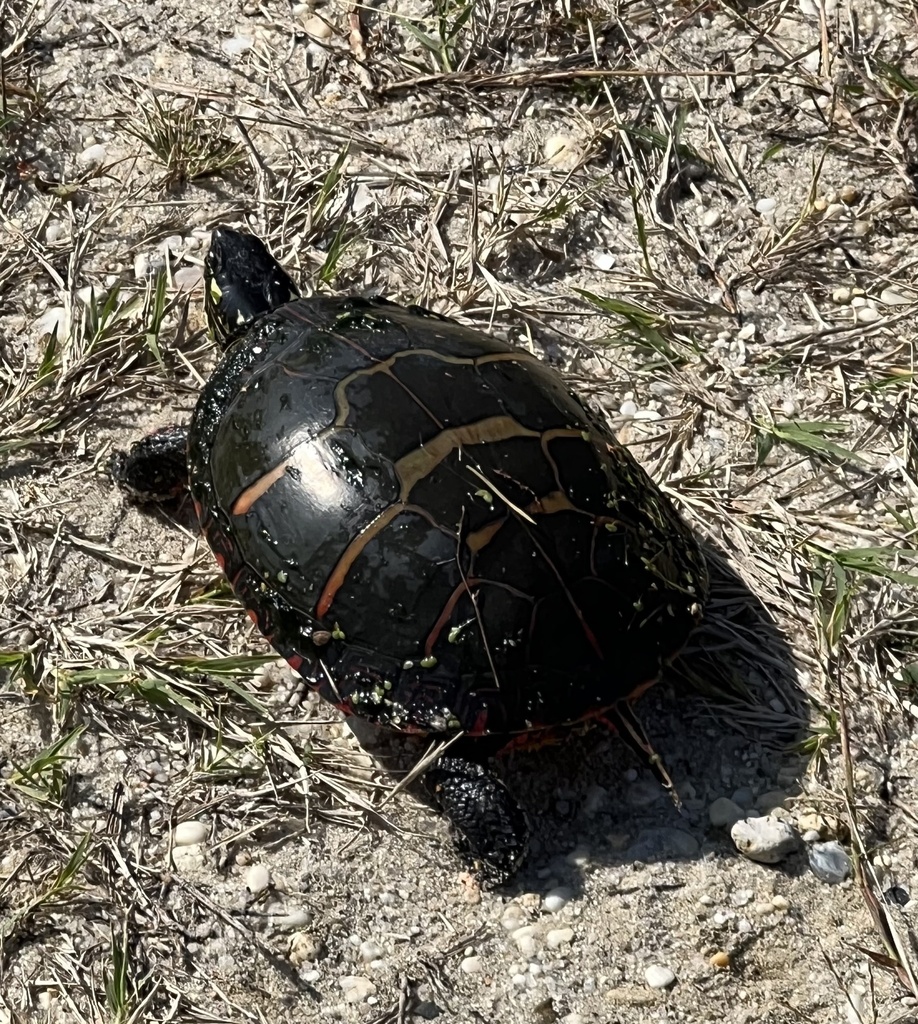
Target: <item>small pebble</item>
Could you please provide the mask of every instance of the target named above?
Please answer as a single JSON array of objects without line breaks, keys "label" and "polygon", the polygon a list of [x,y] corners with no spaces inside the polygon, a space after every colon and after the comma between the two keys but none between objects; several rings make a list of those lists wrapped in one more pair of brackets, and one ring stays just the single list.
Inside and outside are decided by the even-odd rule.
[{"label": "small pebble", "polygon": [[547,165],[562,168],[571,168],[576,165],[580,157],[579,148],[575,139],[570,136],[557,134],[548,137],[543,145],[543,159]]},{"label": "small pebble", "polygon": [[535,954],[536,950],[535,927],[531,925],[526,925],[515,930],[511,935],[511,937],[519,950],[524,956],[531,956]]},{"label": "small pebble", "polygon": [[676,977],[673,971],[664,966],[656,965],[651,965],[645,970],[644,974],[645,980],[648,986],[655,989],[667,989],[676,983]]},{"label": "small pebble", "polygon": [[370,979],[360,976],[345,976],[340,978],[338,983],[344,994],[345,1001],[352,1004],[365,1002],[370,996],[375,995],[376,987]]},{"label": "small pebble", "polygon": [[555,913],[563,909],[571,899],[573,895],[572,891],[568,888],[564,887],[559,887],[549,891],[542,901],[542,909],[549,913]]},{"label": "small pebble", "polygon": [[203,286],[203,268],[196,265],[182,267],[173,274],[173,281],[177,290],[189,292]]},{"label": "small pebble", "polygon": [[646,861],[663,858],[694,857],[699,851],[699,842],[686,830],[670,827],[658,827],[642,830],[639,834],[635,843],[629,848],[628,855],[630,859]]},{"label": "small pebble", "polygon": [[664,791],[661,785],[654,779],[639,779],[627,787],[626,798],[628,804],[634,807],[643,807],[652,805],[662,798]]},{"label": "small pebble", "polygon": [[627,400],[622,403],[619,411],[622,416],[630,417],[634,417],[638,410],[636,405],[633,401]]},{"label": "small pebble", "polygon": [[589,817],[593,817],[607,804],[609,796],[608,790],[604,787],[600,785],[593,785],[587,791],[582,808],[584,814]]},{"label": "small pebble", "polygon": [[752,817],[735,823],[731,829],[731,836],[739,852],[749,859],[760,863],[771,864],[777,863],[792,853],[797,847],[798,838],[791,826],[785,822],[772,817]]},{"label": "small pebble", "polygon": [[81,165],[89,167],[94,166],[98,166],[104,162],[106,155],[106,146],[102,144],[95,144],[86,148],[78,155],[77,160]]},{"label": "small pebble", "polygon": [[915,301],[913,297],[909,297],[899,292],[893,288],[883,288],[879,298],[881,302],[886,305],[908,305]]},{"label": "small pebble", "polygon": [[307,927],[312,923],[313,917],[312,912],[304,908],[295,908],[288,913],[274,918],[273,923],[276,928],[281,931],[294,931]]},{"label": "small pebble", "polygon": [[861,323],[875,323],[882,317],[877,309],[869,305],[860,306],[856,311],[856,320]]},{"label": "small pebble", "polygon": [[362,960],[367,963],[380,959],[383,954],[382,948],[375,942],[371,940],[366,940],[359,945],[359,955]]},{"label": "small pebble", "polygon": [[783,895],[777,894],[772,897],[772,904],[776,911],[786,911],[789,907],[789,902]]},{"label": "small pebble", "polygon": [[207,825],[200,821],[189,820],[178,824],[173,831],[173,845],[178,846],[191,846],[202,842],[208,837],[210,829]]},{"label": "small pebble", "polygon": [[550,949],[555,950],[559,948],[563,945],[569,944],[573,941],[574,933],[571,928],[563,928],[559,929],[551,929],[546,935],[546,944]]},{"label": "small pebble", "polygon": [[722,212],[718,209],[712,208],[705,212],[702,219],[702,223],[704,227],[713,227],[718,225],[722,218]]},{"label": "small pebble", "polygon": [[883,902],[891,905],[906,906],[910,901],[910,897],[907,891],[903,888],[899,886],[892,886],[885,891],[882,896]]},{"label": "small pebble", "polygon": [[756,799],[755,806],[757,809],[767,813],[779,807],[783,807],[787,799],[787,794],[780,790],[774,790],[763,793]]},{"label": "small pebble", "polygon": [[755,207],[756,211],[761,214],[766,215],[773,213],[777,207],[777,200],[773,198],[762,198],[756,202]]},{"label": "small pebble", "polygon": [[504,930],[511,933],[523,925],[526,915],[519,905],[511,903],[504,911],[501,917],[501,925]]},{"label": "small pebble", "polygon": [[616,258],[612,253],[605,252],[594,255],[593,260],[594,266],[601,271],[607,271],[612,270],[616,263]]},{"label": "small pebble", "polygon": [[852,871],[852,863],[850,857],[841,845],[836,840],[823,843],[815,843],[808,847],[808,857],[811,869],[819,879],[830,884],[839,884],[849,877]]},{"label": "small pebble", "polygon": [[715,968],[720,970],[729,969],[731,961],[729,953],[722,951],[718,951],[711,956],[709,962]]},{"label": "small pebble", "polygon": [[712,825],[717,828],[730,828],[737,822],[744,818],[745,813],[742,807],[727,797],[720,797],[712,802],[709,808],[709,819]]},{"label": "small pebble", "polygon": [[254,864],[247,869],[245,876],[245,885],[249,892],[256,895],[264,891],[270,887],[271,883],[271,876],[268,868],[261,864]]},{"label": "small pebble", "polygon": [[303,28],[306,33],[316,39],[325,41],[331,38],[333,34],[333,28],[322,18],[317,16],[313,16],[304,21]]},{"label": "small pebble", "polygon": [[312,962],[319,958],[324,949],[324,945],[318,937],[311,933],[300,931],[291,936],[288,947],[288,958],[297,966],[308,962]]},{"label": "small pebble", "polygon": [[481,968],[481,959],[479,955],[465,957],[460,963],[460,969],[467,974],[476,974],[480,972]]},{"label": "small pebble", "polygon": [[855,186],[849,185],[844,185],[839,191],[839,198],[841,202],[848,206],[854,205],[860,199],[860,192]]},{"label": "small pebble", "polygon": [[236,35],[223,41],[222,46],[224,53],[231,56],[239,56],[253,48],[254,44],[254,37],[245,35]]},{"label": "small pebble", "polygon": [[565,861],[568,865],[575,867],[584,867],[590,864],[591,854],[589,847],[583,845],[579,845],[564,857]]}]

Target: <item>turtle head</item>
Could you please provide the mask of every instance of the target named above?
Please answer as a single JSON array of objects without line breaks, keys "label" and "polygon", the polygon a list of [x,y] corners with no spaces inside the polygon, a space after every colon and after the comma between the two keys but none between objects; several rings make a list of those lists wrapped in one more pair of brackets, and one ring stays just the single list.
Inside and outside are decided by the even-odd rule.
[{"label": "turtle head", "polygon": [[212,232],[210,248],[205,260],[205,304],[209,325],[214,336],[223,347],[242,328],[258,317],[298,297],[299,293],[291,278],[271,255],[264,243],[256,236],[239,232],[224,226],[218,226]]}]

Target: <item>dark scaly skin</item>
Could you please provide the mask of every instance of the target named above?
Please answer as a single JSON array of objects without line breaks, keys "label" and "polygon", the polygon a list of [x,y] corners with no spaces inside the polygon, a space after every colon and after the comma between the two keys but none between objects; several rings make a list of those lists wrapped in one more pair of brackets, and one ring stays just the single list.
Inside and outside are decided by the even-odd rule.
[{"label": "dark scaly skin", "polygon": [[[527,353],[424,311],[375,300],[317,298],[304,302],[259,240],[218,228],[207,260],[209,311],[225,326],[214,333],[228,340],[226,355],[205,387],[192,419],[188,457],[190,486],[206,536],[231,585],[270,641],[313,688],[343,711],[405,732],[504,736],[508,746],[553,740],[561,727],[592,721],[615,727],[665,783],[669,779],[629,706],[682,645],[699,618],[707,590],[706,569],[694,538],[666,498],[627,452],[552,370]],[[494,881],[509,877],[526,851],[525,819],[503,786],[472,757],[446,758],[428,773],[428,786],[462,837],[462,844]],[[119,462],[119,476],[138,492],[163,445],[151,437]],[[285,302],[233,336],[237,323],[280,300]]]}]

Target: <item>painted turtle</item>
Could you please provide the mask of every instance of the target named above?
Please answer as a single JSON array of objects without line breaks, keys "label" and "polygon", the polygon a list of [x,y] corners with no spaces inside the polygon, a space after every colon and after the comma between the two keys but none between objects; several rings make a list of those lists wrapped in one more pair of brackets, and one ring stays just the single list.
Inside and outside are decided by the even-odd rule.
[{"label": "painted turtle", "polygon": [[172,496],[189,486],[205,536],[236,594],[259,629],[308,684],[342,711],[401,731],[461,738],[424,776],[427,787],[458,832],[459,845],[489,880],[503,881],[515,872],[528,846],[525,816],[486,763],[501,748],[548,741],[579,723],[601,722],[616,729],[668,786],[669,779],[630,708],[697,624],[707,592],[707,571],[696,541],[671,504],[604,424],[574,396],[558,374],[531,354],[421,308],[362,298],[299,298],[297,288],[258,238],[222,227],[215,229],[205,267],[208,318],[225,354],[199,397],[189,428],[170,427],[141,440],[113,459],[113,477],[127,492],[142,501]]}]

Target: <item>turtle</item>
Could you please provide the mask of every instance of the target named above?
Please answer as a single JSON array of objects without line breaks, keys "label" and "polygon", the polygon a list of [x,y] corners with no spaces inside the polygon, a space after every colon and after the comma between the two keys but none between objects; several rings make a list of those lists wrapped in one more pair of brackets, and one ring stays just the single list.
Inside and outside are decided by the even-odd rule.
[{"label": "turtle", "polygon": [[186,425],[161,428],[114,455],[110,472],[129,497],[144,503],[190,492],[202,532],[230,586],[259,630],[308,686],[343,712],[383,727],[451,742],[422,776],[426,790],[452,825],[457,847],[487,883],[504,884],[516,874],[528,851],[529,819],[493,767],[496,754],[562,740],[575,731],[600,724],[616,731],[671,790],[671,781],[632,708],[700,622],[708,592],[707,564],[693,531],[599,414],[576,396],[559,372],[531,352],[417,305],[402,306],[381,297],[304,297],[258,236],[218,225],[204,262],[205,307],[212,332],[223,352]]}]

